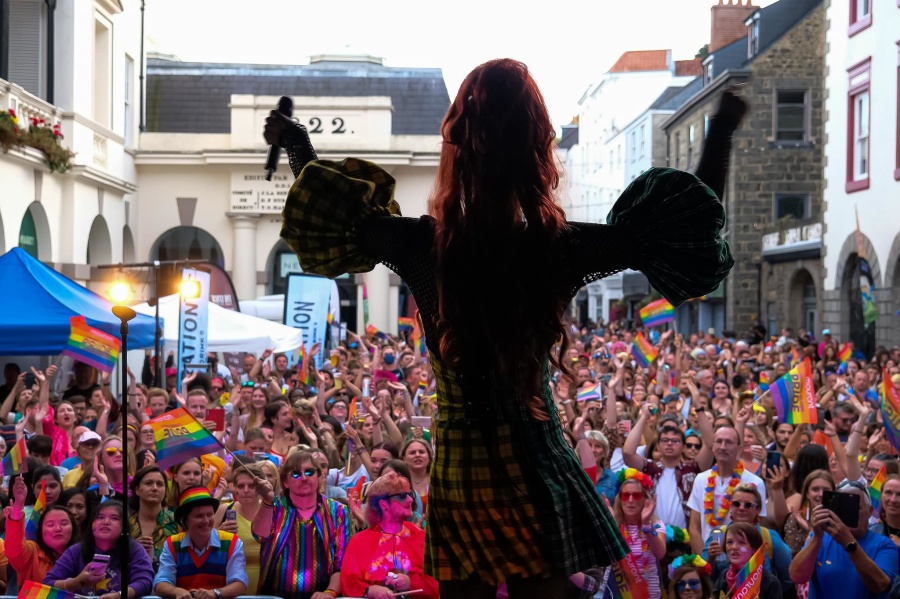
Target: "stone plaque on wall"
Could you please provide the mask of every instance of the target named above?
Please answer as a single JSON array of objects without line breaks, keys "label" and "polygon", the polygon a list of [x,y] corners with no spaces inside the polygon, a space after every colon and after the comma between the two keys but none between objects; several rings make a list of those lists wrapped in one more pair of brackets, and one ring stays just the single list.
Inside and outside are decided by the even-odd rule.
[{"label": "stone plaque on wall", "polygon": [[288,192],[294,179],[287,165],[280,165],[284,172],[276,172],[273,176],[271,181],[266,181],[264,171],[257,173],[250,173],[244,172],[232,173],[231,198],[231,211],[259,214],[280,214],[283,210]]}]

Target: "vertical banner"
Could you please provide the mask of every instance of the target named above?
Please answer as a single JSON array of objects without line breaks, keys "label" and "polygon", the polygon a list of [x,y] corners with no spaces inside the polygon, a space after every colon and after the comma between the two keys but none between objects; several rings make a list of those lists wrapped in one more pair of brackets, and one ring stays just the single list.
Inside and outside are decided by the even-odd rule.
[{"label": "vertical banner", "polygon": [[[230,277],[224,270],[217,265],[210,263],[209,267],[211,276],[210,285],[210,302],[232,311],[240,312],[237,295]],[[244,362],[245,352],[223,352],[223,359],[226,370],[234,369],[240,375],[248,374],[244,369]],[[241,381],[233,381],[232,384],[236,384]]]},{"label": "vertical banner", "polygon": [[325,351],[327,323],[332,291],[332,280],[320,276],[296,273],[292,273],[288,275],[284,307],[284,324],[299,329],[303,332],[303,343],[306,348],[312,348],[313,344],[319,343],[321,348],[315,358],[317,368],[322,369]]},{"label": "vertical banner", "polygon": [[185,371],[190,372],[196,369],[185,369],[186,364],[203,364],[207,363],[208,329],[208,309],[210,297],[210,273],[194,269],[183,269],[179,298],[179,325],[178,358],[177,362],[178,374],[177,390],[180,394],[182,379]]}]

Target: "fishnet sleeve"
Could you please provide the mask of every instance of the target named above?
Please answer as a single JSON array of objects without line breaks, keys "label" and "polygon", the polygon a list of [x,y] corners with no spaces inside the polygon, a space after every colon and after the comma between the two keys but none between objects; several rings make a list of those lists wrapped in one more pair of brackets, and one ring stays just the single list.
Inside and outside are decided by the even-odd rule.
[{"label": "fishnet sleeve", "polygon": [[309,162],[317,159],[317,155],[311,143],[307,130],[303,125],[295,123],[292,127],[287,127],[281,132],[279,140],[289,159],[290,167],[295,178],[297,178],[305,165]]},{"label": "fishnet sleeve", "polygon": [[411,259],[414,253],[418,219],[393,216],[374,216],[359,226],[359,241],[361,250],[376,261],[383,264],[405,280],[412,274],[410,270]]},{"label": "fishnet sleeve", "polygon": [[636,247],[630,246],[624,237],[622,227],[603,224],[575,222],[569,222],[569,230],[563,237],[563,271],[566,277],[566,284],[573,295],[586,284],[634,266]]}]

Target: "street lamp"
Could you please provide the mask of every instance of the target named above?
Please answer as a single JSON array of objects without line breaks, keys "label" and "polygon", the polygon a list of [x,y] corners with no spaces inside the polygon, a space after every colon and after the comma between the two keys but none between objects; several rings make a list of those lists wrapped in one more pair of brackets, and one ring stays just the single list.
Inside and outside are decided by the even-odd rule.
[{"label": "street lamp", "polygon": [[183,279],[180,285],[180,293],[183,299],[195,299],[200,297],[201,293],[201,287],[199,282],[195,279]]},{"label": "street lamp", "polygon": [[130,288],[128,284],[124,282],[116,282],[109,288],[109,296],[114,304],[124,304],[130,296]]},{"label": "street lamp", "polygon": [[[136,312],[128,306],[117,304],[112,307],[113,314],[121,320],[120,332],[121,340],[120,359],[121,381],[122,394],[121,399],[122,423],[122,430],[123,438],[127,438],[128,392],[128,375],[127,352],[128,322],[136,317]],[[123,521],[122,535],[124,539],[124,546],[128,548],[130,539],[130,530],[128,512],[127,489],[123,489],[126,499],[123,503],[124,516]],[[126,590],[129,579],[129,564],[128,559],[122,559],[120,579]],[[123,480],[127,481],[127,468],[128,453],[126,448],[122,453]],[[127,293],[122,298],[123,302],[127,299]]]}]

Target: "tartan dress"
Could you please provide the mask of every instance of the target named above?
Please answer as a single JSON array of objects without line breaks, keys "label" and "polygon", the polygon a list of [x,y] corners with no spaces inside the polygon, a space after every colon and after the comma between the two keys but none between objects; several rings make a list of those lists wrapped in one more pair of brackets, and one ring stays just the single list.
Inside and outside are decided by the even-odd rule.
[{"label": "tartan dress", "polygon": [[[438,312],[433,247],[435,221],[432,217],[402,218],[393,194],[395,179],[372,163],[349,158],[343,162],[315,161],[306,165],[289,192],[284,211],[281,235],[296,253],[304,271],[333,278],[344,273],[368,272],[381,262],[402,277],[414,295],[424,323],[430,361],[437,383],[438,420],[434,433],[436,453],[431,472],[426,531],[425,572],[439,580],[462,580],[474,577],[490,584],[513,577],[565,576],[618,561],[629,551],[612,517],[562,435],[549,384],[548,354],[543,355],[542,394],[549,420],[536,420],[516,397],[516,391],[489,371],[459,373],[442,363],[432,342],[437,338],[432,318]],[[586,283],[629,267],[641,268],[653,285],[675,304],[713,291],[729,271],[734,261],[719,232],[724,224],[724,209],[712,191],[692,175],[669,169],[651,169],[632,183],[613,208],[606,224],[571,223],[560,244],[559,275],[572,294]]]}]

